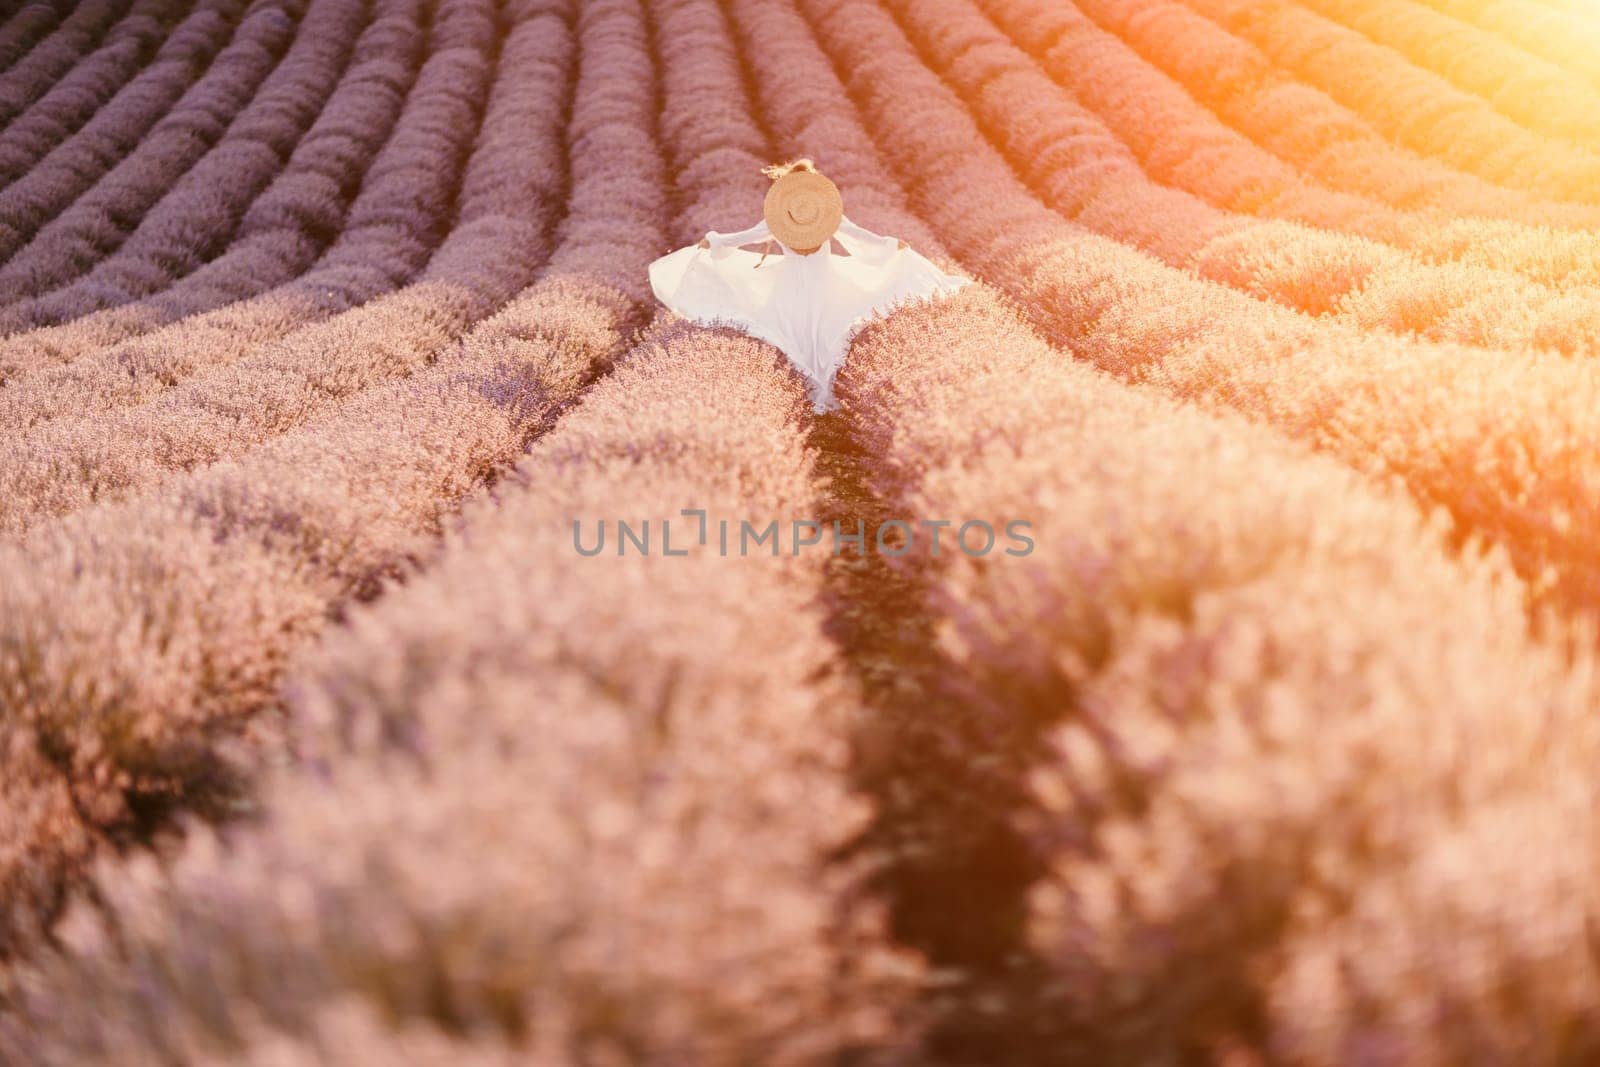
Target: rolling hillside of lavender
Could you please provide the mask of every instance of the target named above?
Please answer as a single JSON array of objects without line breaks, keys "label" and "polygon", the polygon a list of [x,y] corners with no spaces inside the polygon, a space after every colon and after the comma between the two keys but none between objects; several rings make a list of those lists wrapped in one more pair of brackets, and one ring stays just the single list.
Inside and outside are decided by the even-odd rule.
[{"label": "rolling hillside of lavender", "polygon": [[[1600,7],[1577,0],[0,0],[0,1065],[846,1067],[1579,1067],[1600,1061]],[[837,185],[851,220],[971,283],[856,320],[823,411],[792,352],[737,324],[675,313],[652,283],[651,263],[770,212],[767,166],[805,158]]]}]

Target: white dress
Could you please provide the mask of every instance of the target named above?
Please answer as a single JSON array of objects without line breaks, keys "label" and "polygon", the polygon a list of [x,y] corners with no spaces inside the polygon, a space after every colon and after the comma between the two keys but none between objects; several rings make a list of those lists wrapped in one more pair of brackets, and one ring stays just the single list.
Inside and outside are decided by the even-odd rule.
[{"label": "white dress", "polygon": [[830,241],[813,254],[801,255],[778,243],[784,254],[766,256],[738,247],[772,239],[765,220],[742,232],[708,234],[709,248],[687,246],[652,262],[649,271],[652,289],[663,304],[684,317],[708,325],[733,325],[780,348],[809,382],[811,398],[818,413],[837,408],[832,383],[856,331],[875,315],[886,314],[898,304],[963,287],[969,279],[942,271],[929,260],[890,237],[875,234],[843,218],[834,236],[849,255],[834,255]]}]

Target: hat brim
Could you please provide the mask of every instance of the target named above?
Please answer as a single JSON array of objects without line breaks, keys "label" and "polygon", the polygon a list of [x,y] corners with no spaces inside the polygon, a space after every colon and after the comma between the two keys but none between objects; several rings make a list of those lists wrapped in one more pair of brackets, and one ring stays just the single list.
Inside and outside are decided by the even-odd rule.
[{"label": "hat brim", "polygon": [[843,215],[842,195],[832,181],[820,174],[809,171],[793,171],[777,179],[768,191],[764,203],[764,218],[775,238],[789,248],[808,249],[819,247],[835,234]]}]

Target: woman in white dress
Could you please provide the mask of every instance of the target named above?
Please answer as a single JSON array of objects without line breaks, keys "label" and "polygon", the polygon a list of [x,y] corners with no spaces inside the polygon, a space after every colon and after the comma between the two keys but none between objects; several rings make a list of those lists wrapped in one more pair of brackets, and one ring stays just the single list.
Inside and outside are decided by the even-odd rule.
[{"label": "woman in white dress", "polygon": [[[765,201],[762,221],[746,230],[727,233],[712,230],[702,241],[656,260],[649,268],[653,291],[664,304],[686,318],[709,325],[732,325],[778,347],[807,379],[814,407],[819,413],[836,409],[832,384],[855,332],[874,315],[886,314],[899,304],[961,288],[969,279],[945,272],[898,240],[869,232],[844,216],[840,191],[807,158],[764,170],[774,181]],[[759,255],[740,246],[766,244]],[[834,240],[843,248],[844,256],[833,253]],[[783,254],[770,255],[774,242]]]}]

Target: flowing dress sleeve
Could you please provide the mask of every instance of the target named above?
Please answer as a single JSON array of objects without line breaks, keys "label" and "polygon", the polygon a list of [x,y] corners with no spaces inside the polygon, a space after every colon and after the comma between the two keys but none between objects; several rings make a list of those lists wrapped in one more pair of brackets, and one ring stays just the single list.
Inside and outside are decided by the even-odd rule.
[{"label": "flowing dress sleeve", "polygon": [[873,233],[844,218],[835,236],[850,255],[830,258],[809,334],[812,349],[818,353],[815,370],[810,375],[818,387],[813,393],[817,412],[838,406],[832,395],[833,377],[843,364],[856,333],[872,319],[892,314],[898,307],[955,291],[969,284],[969,278],[946,272],[897,239]]},{"label": "flowing dress sleeve", "polygon": [[715,258],[725,258],[727,252],[742,246],[771,239],[772,233],[764,218],[753,226],[741,231],[729,232],[712,231],[707,234],[707,239],[714,253],[718,253]]},{"label": "flowing dress sleeve", "polygon": [[706,325],[735,326],[788,352],[793,345],[782,312],[794,298],[792,283],[785,288],[780,270],[754,270],[761,258],[758,253],[742,249],[740,245],[764,241],[772,235],[764,220],[746,230],[728,233],[713,231],[707,234],[709,248],[700,248],[697,243],[679,249],[653,262],[648,269],[651,287],[659,301],[682,317]]},{"label": "flowing dress sleeve", "polygon": [[835,237],[850,255],[866,264],[877,266],[888,262],[900,249],[900,242],[895,238],[877,234],[860,226],[846,216],[841,218]]}]

